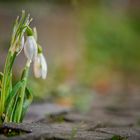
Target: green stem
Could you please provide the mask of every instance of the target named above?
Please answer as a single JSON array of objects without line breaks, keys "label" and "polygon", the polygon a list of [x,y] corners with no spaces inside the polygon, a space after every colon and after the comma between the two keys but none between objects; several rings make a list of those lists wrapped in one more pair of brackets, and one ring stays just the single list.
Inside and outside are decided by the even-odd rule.
[{"label": "green stem", "polygon": [[18,117],[17,115],[17,121],[15,122],[19,123],[21,120],[22,113],[23,109],[23,105],[24,101],[25,91],[27,83],[28,74],[29,72],[30,62],[27,61],[26,66],[23,71],[21,79],[22,81],[23,79],[24,83],[21,89],[19,95],[20,93],[19,97],[20,101],[18,107],[18,115],[17,113]]},{"label": "green stem", "polygon": [[13,52],[9,51],[7,56],[5,66],[4,68],[4,72],[3,76],[4,74],[2,81],[2,87],[0,101],[0,118],[1,116],[0,120],[2,120],[2,116],[4,112],[5,108],[4,109],[5,105],[6,98],[8,95],[11,87],[7,85],[10,84],[8,83],[12,81],[10,81],[11,79],[11,74],[12,68],[16,55],[16,53],[12,54],[12,53]]}]

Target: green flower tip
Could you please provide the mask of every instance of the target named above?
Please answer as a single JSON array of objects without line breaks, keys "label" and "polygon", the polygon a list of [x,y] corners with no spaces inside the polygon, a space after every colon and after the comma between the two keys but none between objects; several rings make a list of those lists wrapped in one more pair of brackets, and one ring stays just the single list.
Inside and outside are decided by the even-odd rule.
[{"label": "green flower tip", "polygon": [[42,48],[39,44],[38,47],[38,54],[42,53]]},{"label": "green flower tip", "polygon": [[29,27],[27,27],[26,34],[27,32],[27,36],[33,36],[34,34],[31,28]]}]

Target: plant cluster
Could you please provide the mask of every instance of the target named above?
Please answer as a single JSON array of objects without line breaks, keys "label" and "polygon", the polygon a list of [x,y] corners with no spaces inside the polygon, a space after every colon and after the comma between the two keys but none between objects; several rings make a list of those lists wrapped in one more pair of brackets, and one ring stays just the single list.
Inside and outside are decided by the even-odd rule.
[{"label": "plant cluster", "polygon": [[[24,10],[23,12],[22,10],[22,14],[21,18],[17,17],[13,29],[12,36],[10,44],[10,48],[9,48],[5,64],[4,70],[3,74],[1,71],[0,76],[0,123],[7,122],[14,122],[18,123],[22,121],[27,110],[32,101],[33,97],[30,91],[27,87],[27,83],[29,71],[30,66],[33,61],[34,65],[34,71],[35,77],[39,78],[40,77],[44,79],[46,78],[47,72],[47,64],[44,55],[43,55],[41,46],[38,44],[37,37],[37,33],[36,28],[31,29],[30,24],[32,20],[31,18],[30,20],[30,15],[26,15]],[[15,60],[22,50],[24,50],[25,56],[27,57],[27,61],[24,68],[23,69],[21,77],[19,81],[14,85],[12,83],[12,68]]]}]

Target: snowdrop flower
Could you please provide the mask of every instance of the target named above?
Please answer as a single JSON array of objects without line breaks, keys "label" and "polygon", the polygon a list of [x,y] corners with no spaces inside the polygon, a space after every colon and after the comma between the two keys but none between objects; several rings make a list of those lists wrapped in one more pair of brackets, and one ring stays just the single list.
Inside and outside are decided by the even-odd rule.
[{"label": "snowdrop flower", "polygon": [[24,45],[24,51],[25,55],[27,58],[27,59],[31,61],[34,60],[37,55],[37,44],[33,36],[27,36],[27,39]]},{"label": "snowdrop flower", "polygon": [[44,55],[42,53],[38,53],[36,57],[35,56],[34,67],[34,73],[36,78],[40,78],[41,77],[43,79],[45,79],[47,75],[47,65]]}]

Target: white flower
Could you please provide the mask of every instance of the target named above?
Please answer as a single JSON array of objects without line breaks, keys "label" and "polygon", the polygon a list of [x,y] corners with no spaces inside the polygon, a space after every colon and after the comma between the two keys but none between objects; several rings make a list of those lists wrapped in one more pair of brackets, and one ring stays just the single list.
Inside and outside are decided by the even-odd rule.
[{"label": "white flower", "polygon": [[32,61],[34,58],[35,60],[35,58],[37,55],[37,44],[33,36],[28,36],[26,41],[24,45],[24,52],[28,60]]},{"label": "white flower", "polygon": [[45,79],[47,75],[47,65],[44,55],[41,53],[40,53],[35,57],[34,66],[34,71],[35,77],[39,78],[42,77],[42,79]]}]

